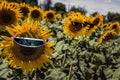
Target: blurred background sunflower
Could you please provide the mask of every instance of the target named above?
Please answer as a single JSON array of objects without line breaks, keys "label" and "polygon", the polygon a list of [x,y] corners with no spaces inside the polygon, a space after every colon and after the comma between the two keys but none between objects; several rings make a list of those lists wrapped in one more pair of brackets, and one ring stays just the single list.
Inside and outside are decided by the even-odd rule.
[{"label": "blurred background sunflower", "polygon": [[29,18],[30,18],[34,20],[40,21],[42,19],[43,15],[43,10],[39,7],[36,6],[30,9]]},{"label": "blurred background sunflower", "polygon": [[110,30],[115,30],[116,33],[119,33],[120,31],[120,23],[118,22],[113,22],[110,26]]},{"label": "blurred background sunflower", "polygon": [[[43,42],[43,41],[48,39],[52,34],[53,33],[49,30],[45,30],[45,29],[44,25],[43,27],[39,27],[39,23],[37,22],[31,22],[30,20],[26,20],[22,25],[17,24],[17,26],[7,27],[6,29],[12,37],[16,37],[16,38],[13,38],[5,36],[1,36],[3,40],[0,43],[0,48],[3,48],[4,49],[2,53],[2,55],[5,55],[6,56],[4,60],[4,61],[8,60],[9,65],[14,68],[18,69],[22,69],[22,71],[27,73],[38,69],[39,70],[43,67],[47,65],[47,63],[50,63],[51,61],[50,59],[52,56],[51,52],[52,53],[55,51],[50,47],[54,46],[54,44],[47,42]],[[20,45],[20,43],[17,38],[18,37],[33,38],[41,39],[43,40],[41,44],[42,44],[41,46],[37,47],[29,47]],[[29,65],[29,69],[28,67]]]},{"label": "blurred background sunflower", "polygon": [[88,30],[86,31],[86,35],[89,36],[93,33],[98,29],[98,27],[102,26],[103,22],[103,17],[99,14],[94,15],[96,16],[90,16],[86,17],[86,27],[88,27]]},{"label": "blurred background sunflower", "polygon": [[102,26],[103,22],[103,16],[99,14],[96,14],[94,20],[92,22],[93,25],[96,26]]},{"label": "blurred background sunflower", "polygon": [[28,18],[28,14],[29,14],[31,8],[32,8],[29,4],[25,3],[20,3],[20,10],[23,16],[23,18]]},{"label": "blurred background sunflower", "polygon": [[5,26],[12,25],[10,24],[16,25],[19,21],[21,19],[22,15],[20,12],[18,5],[19,4],[10,3],[6,1],[2,1],[0,4],[0,30],[6,29],[5,28]]},{"label": "blurred background sunflower", "polygon": [[110,26],[106,23],[104,23],[104,24],[100,27],[104,29],[108,27]]},{"label": "blurred background sunflower", "polygon": [[57,13],[53,10],[49,10],[45,11],[43,18],[47,21],[54,21],[56,17],[55,18],[55,13]]},{"label": "blurred background sunflower", "polygon": [[117,33],[113,30],[109,30],[105,32],[99,39],[98,43],[101,44],[108,42],[113,39],[114,39],[114,38]]}]

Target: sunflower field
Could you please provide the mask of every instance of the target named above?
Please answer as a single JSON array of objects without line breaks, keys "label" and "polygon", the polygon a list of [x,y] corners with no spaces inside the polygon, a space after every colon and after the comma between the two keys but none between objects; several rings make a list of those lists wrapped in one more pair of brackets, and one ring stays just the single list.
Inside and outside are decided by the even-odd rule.
[{"label": "sunflower field", "polygon": [[88,16],[80,12],[74,11],[70,11],[63,13],[57,13],[54,9],[44,10],[41,7],[22,2],[14,2],[5,0],[1,0],[0,3],[0,80],[120,80],[120,21],[110,22],[105,22],[103,15],[99,14],[99,13],[94,16]]}]

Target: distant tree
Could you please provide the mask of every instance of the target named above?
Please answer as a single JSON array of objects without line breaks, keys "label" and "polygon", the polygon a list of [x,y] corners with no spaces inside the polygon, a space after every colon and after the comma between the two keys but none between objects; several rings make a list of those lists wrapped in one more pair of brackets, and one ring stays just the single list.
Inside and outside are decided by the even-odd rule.
[{"label": "distant tree", "polygon": [[83,7],[77,7],[77,8],[74,6],[72,6],[69,11],[81,12],[82,14],[86,14],[87,12],[87,10]]},{"label": "distant tree", "polygon": [[106,22],[112,22],[119,21],[120,23],[120,13],[119,13],[107,12],[109,13],[105,16],[106,18]]},{"label": "distant tree", "polygon": [[61,3],[62,2],[59,2],[55,3],[53,8],[55,8],[53,9],[57,11],[55,12],[62,13],[66,12],[66,8],[65,4]]},{"label": "distant tree", "polygon": [[38,0],[7,0],[10,2],[18,2],[19,3],[24,2],[29,4],[33,6],[36,5],[37,7],[38,3]]},{"label": "distant tree", "polygon": [[34,5],[38,6],[38,0],[25,0],[27,1],[31,4],[30,5],[34,6]]},{"label": "distant tree", "polygon": [[51,5],[52,5],[52,1],[50,0],[44,0],[43,7],[44,10],[48,10],[52,8]]},{"label": "distant tree", "polygon": [[94,16],[95,16],[100,13],[98,12],[93,12],[93,13],[89,15]]}]

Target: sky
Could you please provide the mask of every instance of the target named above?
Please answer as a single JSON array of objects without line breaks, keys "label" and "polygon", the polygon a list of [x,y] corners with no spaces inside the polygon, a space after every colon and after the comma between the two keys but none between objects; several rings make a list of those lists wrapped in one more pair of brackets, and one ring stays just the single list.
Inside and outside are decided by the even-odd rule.
[{"label": "sky", "polygon": [[[53,4],[52,4],[53,6],[56,2],[60,2],[66,5],[67,10],[71,7],[69,6],[74,6],[79,7],[77,6],[82,7],[83,7],[87,10],[87,14],[92,14],[94,12],[99,12],[101,14],[105,15],[110,11],[111,12],[120,13],[120,0],[52,0]],[[43,3],[44,0],[38,0],[38,4]]]}]

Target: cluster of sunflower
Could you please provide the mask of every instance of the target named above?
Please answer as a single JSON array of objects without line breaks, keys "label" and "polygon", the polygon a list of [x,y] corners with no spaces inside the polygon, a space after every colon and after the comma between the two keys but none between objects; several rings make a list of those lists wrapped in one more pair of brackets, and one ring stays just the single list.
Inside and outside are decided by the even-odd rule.
[{"label": "cluster of sunflower", "polygon": [[98,42],[100,44],[107,42],[108,42],[116,36],[120,31],[120,23],[118,22],[109,22],[104,24],[101,26],[101,27],[105,29],[104,33],[103,34],[100,38]]},{"label": "cluster of sunflower", "polygon": [[[45,12],[43,16],[43,10],[40,8],[36,6],[33,7],[28,4],[24,3],[19,3],[4,1],[0,1],[0,29],[1,33],[3,31],[10,35],[1,35],[0,48],[3,49],[0,55],[1,56],[5,56],[5,57],[3,61],[9,62],[7,63],[12,67],[17,69],[21,69],[23,72],[28,73],[30,72],[38,69],[39,70],[44,67],[49,63],[52,61],[50,59],[53,57],[52,54],[54,51],[54,49],[52,48],[54,45],[53,43],[47,42],[47,39],[52,35],[53,35],[52,31],[48,29],[46,29],[46,26],[40,26],[40,21],[44,15],[45,20],[47,15],[47,19],[52,20],[54,17],[54,11],[50,10]],[[32,46],[34,47],[28,46],[22,46],[24,45],[19,43],[17,38],[20,38],[18,37],[23,38],[38,39],[42,41],[38,44],[42,44],[39,46]],[[42,42],[43,40],[44,42],[44,43]],[[28,67],[29,65],[29,69]]]},{"label": "cluster of sunflower", "polygon": [[65,34],[67,34],[72,37],[86,36],[90,36],[93,32],[95,32],[100,25],[102,25],[103,21],[103,17],[100,15],[99,14],[94,17],[92,16],[86,16],[78,12],[69,12],[68,15],[69,16],[65,18],[65,24],[63,28]]},{"label": "cluster of sunflower", "polygon": [[103,16],[99,14],[97,14],[94,16],[86,16],[82,14],[79,12],[69,12],[67,15],[67,16],[64,21],[65,21],[65,23],[63,27],[64,33],[68,35],[73,38],[81,36],[86,36],[84,37],[89,36],[93,33],[96,32],[97,29],[99,28],[103,28],[105,29],[104,34],[102,34],[98,41],[99,44],[105,43],[105,42],[109,41],[115,37],[115,35],[119,33],[120,31],[120,26],[119,22],[113,22],[105,23],[104,25],[103,20]]}]

